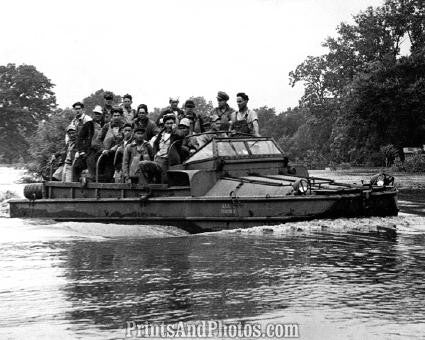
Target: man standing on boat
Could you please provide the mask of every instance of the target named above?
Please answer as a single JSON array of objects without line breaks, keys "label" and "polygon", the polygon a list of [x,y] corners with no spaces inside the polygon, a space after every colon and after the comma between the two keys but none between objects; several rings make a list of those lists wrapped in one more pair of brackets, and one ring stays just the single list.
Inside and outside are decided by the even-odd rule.
[{"label": "man standing on boat", "polygon": [[81,131],[77,134],[76,145],[77,152],[75,156],[76,160],[73,167],[74,176],[73,181],[78,181],[82,170],[88,168],[88,178],[92,180],[95,178],[96,168],[96,163],[102,149],[101,145],[99,142],[99,136],[101,132],[103,124],[103,111],[100,105],[97,105],[93,111],[93,119],[87,122],[82,126]]},{"label": "man standing on boat", "polygon": [[258,117],[256,111],[250,110],[247,106],[249,99],[248,95],[242,92],[237,94],[237,103],[239,110],[233,114],[232,119],[232,129],[237,133],[244,133],[253,135],[257,137],[260,137],[259,130]]},{"label": "man standing on boat", "polygon": [[229,98],[228,94],[222,91],[218,91],[217,97],[218,107],[214,108],[210,116],[210,120],[214,115],[218,116],[220,120],[219,129],[220,130],[228,131],[230,128],[232,121],[232,116],[235,112],[235,110],[229,106],[227,102]]},{"label": "man standing on boat", "polygon": [[136,115],[136,111],[135,110],[131,108],[132,100],[132,96],[129,94],[125,94],[123,97],[123,103],[122,107],[123,111],[123,118],[125,122],[131,124],[133,121]]},{"label": "man standing on boat", "polygon": [[[83,125],[87,122],[92,120],[92,118],[84,112],[84,104],[80,102],[75,102],[72,106],[75,113],[75,117],[72,120],[70,124],[71,125],[75,127],[76,134],[78,135]],[[65,142],[68,144],[69,140],[66,134]]]}]

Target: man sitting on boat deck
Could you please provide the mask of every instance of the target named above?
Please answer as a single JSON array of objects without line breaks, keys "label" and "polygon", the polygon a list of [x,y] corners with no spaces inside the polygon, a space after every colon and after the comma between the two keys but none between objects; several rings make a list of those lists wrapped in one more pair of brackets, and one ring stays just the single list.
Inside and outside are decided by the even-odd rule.
[{"label": "man sitting on boat deck", "polygon": [[116,135],[115,134],[112,141],[111,141],[109,149],[104,149],[101,155],[102,159],[99,162],[99,182],[115,182],[115,173],[116,169],[115,165],[115,161],[118,148],[122,145],[124,138],[123,130],[125,126],[121,127]]},{"label": "man sitting on boat deck", "polygon": [[94,181],[96,172],[96,164],[97,160],[100,155],[102,148],[98,138],[104,122],[103,119],[103,110],[98,104],[93,111],[93,119],[85,123],[82,127],[80,132],[77,134],[76,145],[77,152],[75,156],[75,161],[73,165],[73,173],[74,171],[73,181],[78,181],[80,177],[82,170],[88,169],[88,178]]},{"label": "man sitting on boat deck", "polygon": [[249,109],[247,105],[249,98],[245,93],[241,92],[237,94],[237,103],[239,110],[232,115],[232,129],[235,133],[239,133],[250,134],[258,137],[260,136],[259,131],[258,117],[256,112]]},{"label": "man sitting on boat deck", "polygon": [[159,183],[161,180],[161,175],[162,171],[160,166],[156,163],[152,161],[154,156],[153,149],[151,145],[144,138],[145,130],[141,128],[136,128],[134,131],[134,140],[124,148],[124,152],[122,168],[123,176],[126,183],[142,184],[155,183]]},{"label": "man sitting on boat deck", "polygon": [[196,137],[192,137],[191,128],[191,121],[187,118],[182,118],[177,127],[173,131],[171,135],[171,143],[168,155],[169,159],[168,160],[169,166],[180,164],[185,160],[193,153],[198,149],[198,143]]},{"label": "man sitting on boat deck", "polygon": [[130,144],[133,140],[133,131],[132,124],[126,123],[122,129],[123,139],[118,145],[114,146],[115,150],[114,163],[113,162],[115,171],[113,177],[115,183],[122,183],[123,181],[122,167],[123,159],[123,155],[125,147]]},{"label": "man sitting on boat deck", "polygon": [[151,143],[153,147],[154,156],[154,160],[161,168],[163,172],[162,182],[166,183],[166,174],[168,170],[169,166],[168,161],[168,153],[171,143],[171,135],[173,131],[173,126],[176,121],[175,114],[168,114],[163,117],[164,127],[159,134],[151,139]]},{"label": "man sitting on boat deck", "polygon": [[99,143],[102,147],[102,158],[99,162],[99,181],[104,182],[112,182],[114,173],[115,172],[114,163],[115,149],[113,149],[114,146],[120,143],[123,137],[121,130],[125,124],[123,116],[123,109],[115,105],[112,109],[112,116],[111,121],[103,126],[101,131],[99,135]]}]

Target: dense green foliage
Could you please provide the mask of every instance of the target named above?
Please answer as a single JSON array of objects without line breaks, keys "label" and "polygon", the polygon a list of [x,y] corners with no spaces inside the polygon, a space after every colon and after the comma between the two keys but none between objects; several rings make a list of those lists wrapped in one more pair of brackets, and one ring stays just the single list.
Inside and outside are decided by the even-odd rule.
[{"label": "dense green foliage", "polygon": [[48,118],[56,106],[56,99],[52,89],[53,85],[50,80],[37,70],[34,66],[28,65],[21,65],[10,64],[0,67],[0,159],[9,163],[24,159],[28,156],[28,138],[32,136],[40,122]]},{"label": "dense green foliage", "polygon": [[[305,87],[305,92],[300,101],[300,107],[305,114],[305,122],[292,137],[289,144],[297,146],[296,155],[305,159],[305,155],[319,155],[327,162],[350,162],[355,164],[382,165],[386,155],[382,153],[381,148],[392,143],[400,153],[403,146],[411,146],[422,145],[425,140],[425,30],[425,9],[423,1],[413,0],[387,0],[384,5],[375,9],[370,8],[354,17],[354,24],[350,25],[343,23],[337,28],[337,38],[327,38],[323,45],[330,50],[327,54],[315,57],[309,57],[290,74],[292,86],[301,81]],[[400,56],[400,47],[410,43],[410,52],[408,56]]]}]

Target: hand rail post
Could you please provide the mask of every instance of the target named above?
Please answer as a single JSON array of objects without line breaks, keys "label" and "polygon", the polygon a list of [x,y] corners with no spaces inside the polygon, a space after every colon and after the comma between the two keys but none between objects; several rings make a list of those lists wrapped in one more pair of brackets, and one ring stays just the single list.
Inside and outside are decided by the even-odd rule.
[{"label": "hand rail post", "polygon": [[104,155],[103,152],[99,157],[96,163],[96,168],[95,181],[97,184],[98,180],[99,172],[99,167],[100,161]]},{"label": "hand rail post", "polygon": [[51,160],[50,163],[50,168],[49,181],[52,181],[53,177],[53,160]]}]

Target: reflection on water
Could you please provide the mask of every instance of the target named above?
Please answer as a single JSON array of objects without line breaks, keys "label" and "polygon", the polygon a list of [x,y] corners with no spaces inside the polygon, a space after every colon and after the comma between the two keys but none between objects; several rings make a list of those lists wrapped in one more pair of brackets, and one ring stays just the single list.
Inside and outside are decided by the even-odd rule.
[{"label": "reflection on water", "polygon": [[305,338],[314,338],[318,329],[327,334],[329,338],[358,333],[360,327],[369,337],[418,336],[418,327],[424,326],[425,304],[425,264],[425,233],[400,233],[394,235],[342,230],[336,231],[319,229],[300,232],[298,228],[287,228],[279,234],[277,226],[275,232],[228,232],[176,237],[101,239],[71,236],[66,240],[54,239],[41,241],[7,242],[2,244],[0,256],[2,311],[1,332],[12,337],[22,334],[22,328],[48,338],[51,330],[69,338],[122,338],[126,320],[158,322],[170,322],[213,319],[218,320],[285,320],[299,323]]}]

